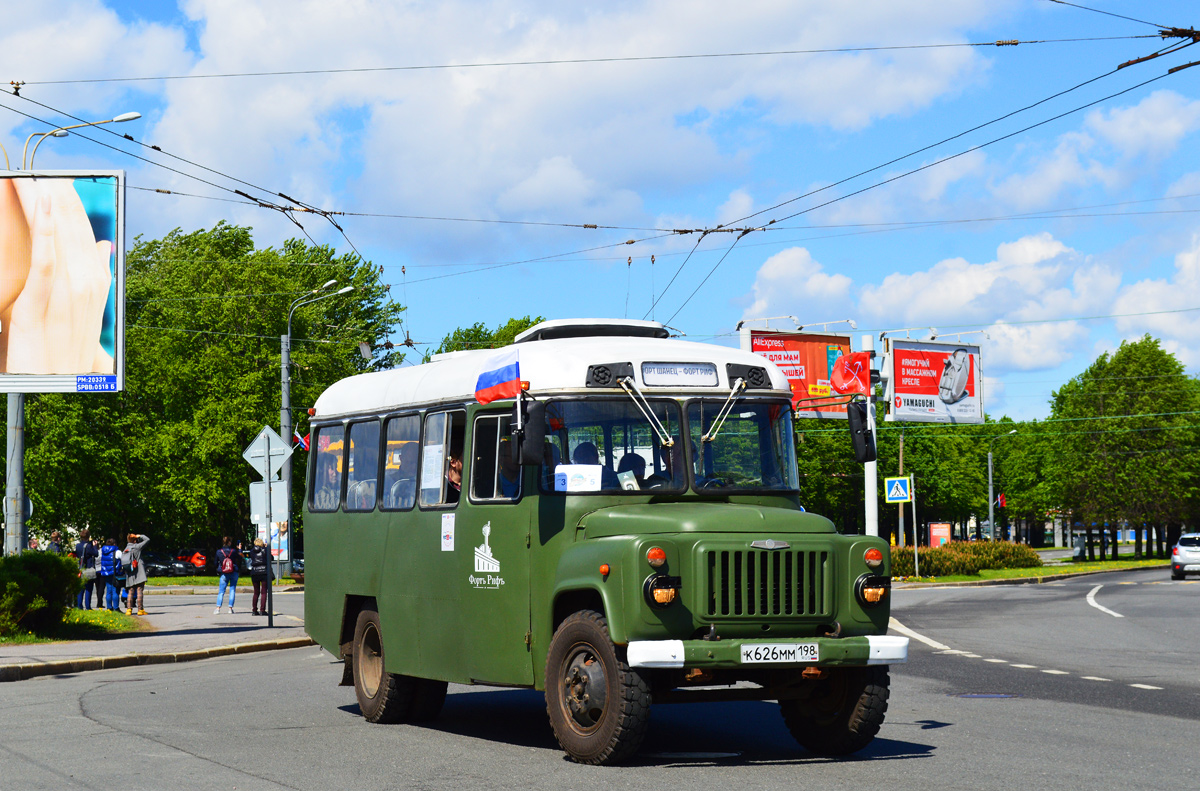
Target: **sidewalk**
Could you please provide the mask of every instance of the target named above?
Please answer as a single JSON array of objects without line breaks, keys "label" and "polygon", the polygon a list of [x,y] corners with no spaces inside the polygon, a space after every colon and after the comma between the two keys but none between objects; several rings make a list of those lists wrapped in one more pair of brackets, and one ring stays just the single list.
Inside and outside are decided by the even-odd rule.
[{"label": "sidewalk", "polygon": [[239,587],[235,614],[229,614],[227,606],[220,615],[213,615],[216,588],[146,588],[145,597],[146,615],[142,619],[152,630],[116,635],[103,640],[0,646],[0,681],[13,681],[36,677],[135,665],[182,662],[233,654],[298,647],[314,644],[303,629],[303,589],[274,592],[274,628],[268,627],[267,617],[251,615],[251,597]]}]

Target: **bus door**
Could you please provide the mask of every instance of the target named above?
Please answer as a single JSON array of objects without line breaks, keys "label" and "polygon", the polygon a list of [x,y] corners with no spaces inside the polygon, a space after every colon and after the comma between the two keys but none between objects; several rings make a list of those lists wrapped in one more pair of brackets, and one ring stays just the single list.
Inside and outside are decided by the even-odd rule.
[{"label": "bus door", "polygon": [[460,587],[468,675],[475,681],[518,685],[533,684],[533,670],[527,638],[530,629],[529,546],[532,513],[536,505],[536,492],[522,492],[523,469],[513,456],[509,413],[482,412],[475,415],[471,429],[469,461],[462,487],[469,496],[458,512],[451,539],[460,573],[449,583]]}]

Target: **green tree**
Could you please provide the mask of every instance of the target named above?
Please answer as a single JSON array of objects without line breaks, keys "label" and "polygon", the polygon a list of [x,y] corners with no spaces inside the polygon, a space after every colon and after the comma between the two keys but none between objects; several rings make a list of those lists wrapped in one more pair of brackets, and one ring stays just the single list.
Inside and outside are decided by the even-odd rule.
[{"label": "green tree", "polygon": [[[258,479],[241,457],[243,449],[265,424],[278,425],[280,390],[280,345],[290,303],[332,278],[355,291],[298,309],[292,327],[292,398],[294,423],[303,427],[308,408],[328,385],[347,375],[397,366],[404,357],[387,342],[404,308],[392,302],[374,267],[353,254],[338,255],[333,248],[290,239],[280,248],[255,248],[250,229],[224,224],[187,234],[177,230],[159,240],[137,240],[127,257],[125,391],[117,394],[31,396],[27,410],[27,484],[36,507],[31,526],[39,531],[90,526],[94,534],[119,535],[131,530],[152,535],[162,550],[193,542],[211,546],[224,534],[248,534],[248,482]],[[304,481],[304,453],[293,456],[293,480]],[[376,352],[368,361],[359,353],[359,342],[369,343]],[[303,485],[293,487],[293,514],[298,514]]]},{"label": "green tree", "polygon": [[490,330],[480,321],[468,327],[457,328],[443,338],[440,344],[431,354],[440,354],[454,351],[490,348],[498,348],[512,344],[517,335],[545,320],[542,316],[534,318],[527,315],[520,318],[512,318],[500,325],[494,330]]},{"label": "green tree", "polygon": [[1108,523],[1113,530],[1119,521],[1160,527],[1179,524],[1196,512],[1200,461],[1196,413],[1200,411],[1200,383],[1186,375],[1181,363],[1148,334],[1137,341],[1123,342],[1115,353],[1101,355],[1088,369],[1052,394],[1052,418],[1059,421],[1054,428],[1052,478],[1063,502],[1085,526]]}]

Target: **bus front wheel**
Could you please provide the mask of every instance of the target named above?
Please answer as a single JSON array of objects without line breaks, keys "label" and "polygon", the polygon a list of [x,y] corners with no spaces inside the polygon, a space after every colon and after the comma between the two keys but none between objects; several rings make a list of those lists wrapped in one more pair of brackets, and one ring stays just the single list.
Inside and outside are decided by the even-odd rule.
[{"label": "bus front wheel", "polygon": [[440,712],[446,693],[447,683],[390,673],[385,670],[382,638],[378,612],[373,609],[364,609],[359,614],[356,622],[351,660],[353,665],[354,686],[357,700],[364,718],[374,723],[420,722],[434,719]]},{"label": "bus front wheel", "polygon": [[827,678],[815,682],[818,686],[809,698],[802,700],[786,700],[780,702],[783,718],[793,737],[807,750],[824,756],[846,756],[864,748],[873,740],[883,723],[887,707],[890,680],[887,666],[873,666],[829,669]]},{"label": "bus front wheel", "polygon": [[547,712],[558,742],[573,760],[583,764],[606,765],[618,763],[636,752],[645,736],[651,699],[648,685],[641,675],[620,658],[609,636],[606,619],[596,611],[584,610],[568,616],[556,630],[549,647],[545,677]]}]

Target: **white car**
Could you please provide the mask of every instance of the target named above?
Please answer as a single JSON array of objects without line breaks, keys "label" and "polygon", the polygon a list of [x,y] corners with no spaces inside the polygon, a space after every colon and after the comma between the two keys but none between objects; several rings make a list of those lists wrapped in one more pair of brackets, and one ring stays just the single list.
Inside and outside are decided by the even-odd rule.
[{"label": "white car", "polygon": [[1171,564],[1171,579],[1176,580],[1183,579],[1186,574],[1200,574],[1200,533],[1182,534],[1172,551]]}]

